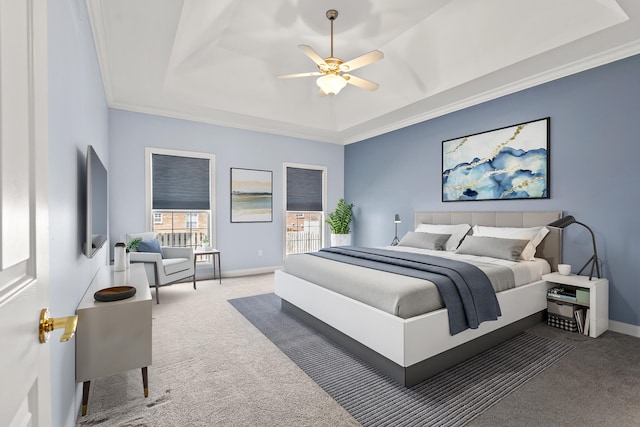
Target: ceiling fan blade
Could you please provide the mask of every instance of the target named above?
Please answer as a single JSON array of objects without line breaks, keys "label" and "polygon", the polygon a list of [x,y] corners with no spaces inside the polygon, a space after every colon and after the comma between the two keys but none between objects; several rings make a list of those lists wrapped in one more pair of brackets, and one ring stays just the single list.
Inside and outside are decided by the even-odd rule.
[{"label": "ceiling fan blade", "polygon": [[346,79],[347,83],[358,87],[366,90],[375,91],[379,86],[378,84],[368,80],[351,75],[347,74],[341,75]]},{"label": "ceiling fan blade", "polygon": [[276,78],[283,79],[295,78],[304,77],[320,76],[324,75],[320,72],[307,72],[303,73],[296,73],[292,74],[280,75],[276,76]]},{"label": "ceiling fan blade", "polygon": [[319,66],[326,66],[326,62],[325,61],[314,49],[307,45],[298,45],[299,48],[315,63]]},{"label": "ceiling fan blade", "polygon": [[384,58],[384,53],[378,50],[374,50],[361,56],[347,62],[343,63],[340,67],[341,71],[352,71],[358,68],[365,66],[369,64],[380,60]]}]

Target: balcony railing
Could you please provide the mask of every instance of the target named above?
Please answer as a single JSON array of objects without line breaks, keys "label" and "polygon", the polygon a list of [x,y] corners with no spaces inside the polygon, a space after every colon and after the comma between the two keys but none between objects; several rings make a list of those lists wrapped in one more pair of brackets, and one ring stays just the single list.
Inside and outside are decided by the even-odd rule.
[{"label": "balcony railing", "polygon": [[[286,255],[290,254],[312,252],[320,250],[322,241],[320,233],[312,232],[286,232]],[[189,247],[195,248],[203,245],[202,239],[207,235],[201,232],[183,232],[163,233],[161,232],[157,234],[157,238],[162,246]]]},{"label": "balcony railing", "polygon": [[313,252],[321,249],[321,234],[316,232],[304,232],[290,231],[286,233],[286,255],[300,253]]},{"label": "balcony railing", "polygon": [[162,246],[189,247],[195,248],[202,245],[206,234],[202,232],[188,232],[176,232],[166,233],[160,232],[157,234],[157,238]]}]

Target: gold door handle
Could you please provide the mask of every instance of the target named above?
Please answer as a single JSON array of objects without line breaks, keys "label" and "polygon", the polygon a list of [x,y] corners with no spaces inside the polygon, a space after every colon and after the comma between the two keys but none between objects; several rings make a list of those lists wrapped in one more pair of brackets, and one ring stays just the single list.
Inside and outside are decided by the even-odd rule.
[{"label": "gold door handle", "polygon": [[77,315],[59,318],[51,318],[48,309],[45,308],[41,310],[39,326],[39,337],[40,343],[45,343],[48,341],[50,332],[55,329],[64,328],[64,332],[61,337],[59,342],[65,342],[70,340],[75,333],[77,324]]}]

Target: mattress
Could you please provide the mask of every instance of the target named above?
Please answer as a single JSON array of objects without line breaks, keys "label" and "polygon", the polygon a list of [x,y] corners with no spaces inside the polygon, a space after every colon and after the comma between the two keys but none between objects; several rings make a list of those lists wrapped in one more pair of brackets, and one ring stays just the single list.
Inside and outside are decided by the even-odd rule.
[{"label": "mattress", "polygon": [[[362,267],[334,261],[308,254],[297,254],[286,257],[283,271],[320,286],[402,318],[408,318],[444,308],[442,299],[435,285],[430,281]],[[425,250],[406,247],[384,247],[383,249],[416,253],[442,257],[470,263],[481,269],[489,278],[495,291],[500,292],[515,286],[519,286],[541,280],[541,276],[551,271],[548,262],[542,259],[515,262],[487,257],[457,254],[452,252]],[[504,276],[505,268],[513,273],[513,280],[509,285],[499,278]]]}]

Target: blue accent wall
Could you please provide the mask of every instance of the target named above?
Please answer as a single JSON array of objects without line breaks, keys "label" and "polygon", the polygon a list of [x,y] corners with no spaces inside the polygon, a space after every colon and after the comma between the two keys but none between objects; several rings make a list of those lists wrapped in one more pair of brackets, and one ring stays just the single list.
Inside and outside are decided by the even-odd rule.
[{"label": "blue accent wall", "polygon": [[[638,175],[640,152],[640,55],[629,58],[551,82],[364,141],[348,145],[345,150],[345,197],[355,204],[354,239],[357,245],[373,246],[389,244],[394,236],[394,214],[399,213],[403,222],[399,224],[398,233],[400,237],[413,228],[413,211],[421,210],[560,210],[591,227],[595,234],[603,275],[610,280],[609,303],[610,319],[640,326],[640,235],[637,217],[639,205]],[[460,202],[441,202],[441,154],[442,141],[537,119],[550,116],[550,199]],[[591,237],[587,230],[576,224],[564,230],[563,261],[573,265],[575,273],[592,254]]]}]

